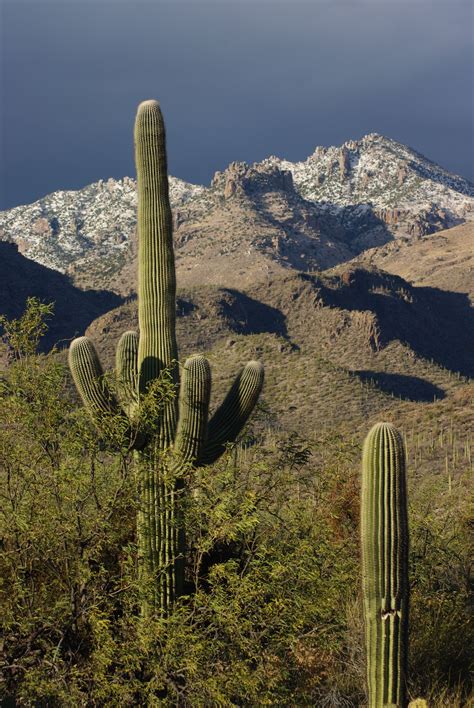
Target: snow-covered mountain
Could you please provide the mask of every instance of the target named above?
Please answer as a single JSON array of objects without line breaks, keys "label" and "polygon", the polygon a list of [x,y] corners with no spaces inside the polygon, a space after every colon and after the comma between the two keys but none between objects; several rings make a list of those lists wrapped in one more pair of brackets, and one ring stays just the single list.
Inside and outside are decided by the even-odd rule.
[{"label": "snow-covered mountain", "polygon": [[[128,250],[136,224],[137,197],[135,180],[126,177],[119,180],[113,179],[101,180],[76,191],[57,191],[29,205],[21,206],[0,213],[0,240],[14,242],[18,245],[20,253],[35,261],[61,272],[72,270],[81,259],[93,253],[98,257],[105,256],[118,262]],[[189,184],[176,178],[170,177],[170,195],[173,206],[182,205],[206,192],[206,188]]]},{"label": "snow-covered mountain", "polygon": [[444,202],[446,208],[462,209],[466,197],[474,197],[474,186],[463,178],[451,173],[407,146],[373,132],[358,141],[348,141],[340,147],[318,147],[305,162],[293,163],[272,157],[263,162],[276,163],[292,172],[295,183],[302,196],[312,201],[344,205],[368,202],[379,208],[413,208],[417,205],[424,209],[433,202]]},{"label": "snow-covered mountain", "polygon": [[[318,147],[306,161],[295,163],[274,156],[250,166],[245,163],[232,163],[225,171],[216,173],[210,187],[189,184],[174,177],[170,177],[170,195],[174,215],[178,270],[191,271],[200,259],[207,259],[214,253],[222,258],[241,252],[258,254],[258,269],[262,268],[261,256],[278,266],[310,270],[332,266],[370,248],[395,239],[413,239],[474,219],[474,185],[442,168],[408,147],[378,134],[370,134],[360,140],[347,142],[340,147]],[[102,180],[77,191],[58,191],[35,202],[0,213],[0,240],[15,242],[21,254],[44,265],[69,275],[84,287],[109,287],[122,271],[127,273],[135,258],[136,184],[132,178]],[[134,286],[122,283],[118,290],[125,292]]]}]

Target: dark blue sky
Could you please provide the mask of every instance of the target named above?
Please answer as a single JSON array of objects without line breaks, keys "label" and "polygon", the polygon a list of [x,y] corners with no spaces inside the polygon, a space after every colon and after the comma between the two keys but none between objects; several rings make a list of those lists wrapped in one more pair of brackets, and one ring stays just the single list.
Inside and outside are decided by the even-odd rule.
[{"label": "dark blue sky", "polygon": [[332,145],[376,131],[408,144],[446,167],[473,180],[472,4],[463,0],[179,0],[1,0],[1,209],[29,202],[57,189],[75,189],[102,178],[134,175],[132,133],[136,105],[145,98],[159,99],[167,122],[170,173],[189,181],[207,184],[216,170],[224,168],[231,160],[257,161],[273,153],[292,160],[305,159],[317,145]]}]

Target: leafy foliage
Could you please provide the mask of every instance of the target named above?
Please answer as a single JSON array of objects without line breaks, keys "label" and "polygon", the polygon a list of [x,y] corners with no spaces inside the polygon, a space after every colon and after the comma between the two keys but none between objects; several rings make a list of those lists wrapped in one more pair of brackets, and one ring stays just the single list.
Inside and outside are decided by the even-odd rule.
[{"label": "leafy foliage", "polygon": [[[1,659],[5,696],[14,697],[18,705],[78,706],[177,705],[187,706],[284,705],[355,706],[363,704],[365,677],[360,595],[358,536],[358,443],[335,436],[319,437],[309,442],[271,427],[263,409],[242,443],[230,447],[225,457],[213,467],[189,471],[191,492],[184,514],[188,538],[187,591],[170,617],[146,622],[141,621],[135,526],[137,498],[133,459],[119,433],[113,455],[96,436],[86,413],[76,406],[65,367],[57,354],[17,359],[1,374],[0,475],[0,575]],[[411,627],[412,696],[427,696],[430,706],[461,706],[468,696],[469,551],[466,482],[459,478],[449,494],[445,478],[413,483],[410,493],[412,614]]]},{"label": "leafy foliage", "polygon": [[39,299],[35,297],[29,297],[26,302],[26,307],[22,316],[17,319],[10,320],[4,315],[0,314],[0,325],[3,330],[3,334],[2,338],[8,349],[12,357],[16,360],[24,358],[32,355],[36,352],[40,339],[46,332],[48,328],[45,320],[52,315],[54,307],[52,303],[49,304],[41,303]]}]

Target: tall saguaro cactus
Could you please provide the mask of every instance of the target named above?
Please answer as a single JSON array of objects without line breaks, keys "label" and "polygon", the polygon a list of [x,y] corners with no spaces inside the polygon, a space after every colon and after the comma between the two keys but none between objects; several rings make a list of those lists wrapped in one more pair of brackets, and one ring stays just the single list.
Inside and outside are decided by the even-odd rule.
[{"label": "tall saguaro cactus", "polygon": [[361,503],[361,525],[363,592],[366,637],[369,708],[380,708],[387,706],[402,708],[406,705],[406,674],[407,670],[409,590],[408,575],[408,532],[405,463],[405,452],[401,436],[391,424],[379,423],[372,428],[365,441],[363,451]]},{"label": "tall saguaro cactus", "polygon": [[[175,328],[175,302],[176,284],[172,235],[172,223],[169,199],[164,123],[158,101],[148,100],[139,105],[135,125],[135,148],[138,196],[139,267],[138,272],[139,333],[125,332],[118,343],[116,361],[120,401],[109,391],[95,347],[85,336],[72,341],[69,354],[70,367],[77,389],[96,424],[103,432],[109,421],[123,421],[124,431],[130,431],[131,446],[136,449],[140,501],[137,524],[137,531],[141,570],[145,588],[143,611],[167,613],[184,587],[184,531],[182,523],[182,503],[190,468],[212,463],[224,452],[226,444],[235,440],[254,408],[263,384],[263,365],[252,360],[241,371],[223,402],[208,422],[208,414],[211,386],[210,365],[203,356],[194,355],[184,363],[180,377]],[[172,397],[162,405],[151,435],[145,430],[136,429],[141,404],[150,387],[164,372],[168,373],[179,392],[179,397]]]}]

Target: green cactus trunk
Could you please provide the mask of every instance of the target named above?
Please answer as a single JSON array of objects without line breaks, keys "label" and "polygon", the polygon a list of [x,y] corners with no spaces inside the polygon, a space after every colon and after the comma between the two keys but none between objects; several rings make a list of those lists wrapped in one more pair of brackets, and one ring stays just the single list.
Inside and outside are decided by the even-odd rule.
[{"label": "green cactus trunk", "polygon": [[139,566],[142,594],[142,614],[147,618],[158,608],[162,614],[168,614],[172,608],[176,598],[184,592],[184,559],[185,547],[184,530],[181,523],[183,499],[185,489],[179,467],[171,468],[163,461],[161,449],[148,448],[143,452],[138,452],[139,490],[139,510],[137,518],[137,535],[139,547]]},{"label": "green cactus trunk", "polygon": [[[176,285],[172,232],[172,219],[170,206],[165,143],[165,131],[162,115],[157,101],[146,101],[141,104],[136,117],[134,136],[135,140],[135,157],[137,174],[139,251],[138,258],[138,310],[140,335],[138,350],[138,384],[140,393],[145,393],[150,383],[157,379],[165,369],[171,372],[174,383],[178,383],[178,352],[175,333]],[[172,444],[177,421],[177,402],[175,398],[166,408],[161,420],[159,434],[161,448],[167,448]]]},{"label": "green cactus trunk", "polygon": [[374,426],[366,438],[363,451],[361,506],[361,531],[363,582],[367,660],[367,675],[369,699],[369,708],[381,708],[388,705],[403,708],[406,704],[406,683],[407,673],[409,590],[408,573],[408,529],[406,491],[405,453],[401,436],[391,424],[381,423]]},{"label": "green cactus trunk", "polygon": [[[166,370],[170,372],[174,383],[178,384],[178,353],[175,332],[175,308],[176,284],[172,235],[172,219],[170,206],[165,143],[165,130],[161,112],[156,101],[146,101],[141,104],[136,117],[134,135],[137,178],[139,251],[138,256],[138,314],[140,335],[137,356],[138,394],[146,394],[150,384]],[[149,586],[146,595],[152,595],[152,607],[160,605],[162,612],[168,612],[184,584],[182,555],[185,549],[179,547],[175,518],[177,495],[174,480],[170,479],[162,460],[163,453],[172,445],[177,422],[177,399],[168,402],[158,423],[154,442],[144,451],[138,453],[140,474],[139,489],[139,510],[137,532],[140,545],[142,585]]]},{"label": "green cactus trunk", "polygon": [[[263,385],[263,368],[260,362],[249,362],[237,377],[227,396],[208,422],[208,415],[211,385],[211,372],[207,360],[201,355],[192,356],[182,365],[180,382],[175,326],[175,307],[176,285],[167,168],[164,123],[158,101],[144,101],[138,108],[134,132],[137,175],[139,260],[138,287],[140,333],[124,332],[117,346],[116,365],[119,401],[109,389],[93,344],[85,337],[74,340],[69,351],[70,369],[79,392],[101,434],[125,437],[130,448],[136,449],[138,480],[139,506],[137,517],[137,532],[140,572],[143,590],[142,613],[146,616],[155,613],[168,614],[184,588],[185,531],[183,521],[183,505],[186,499],[187,479],[193,467],[211,464],[224,452],[227,444],[235,440],[251,414]],[[172,397],[164,403],[154,421],[152,435],[141,419],[142,405],[151,385],[165,372],[179,391],[179,398]]]}]

